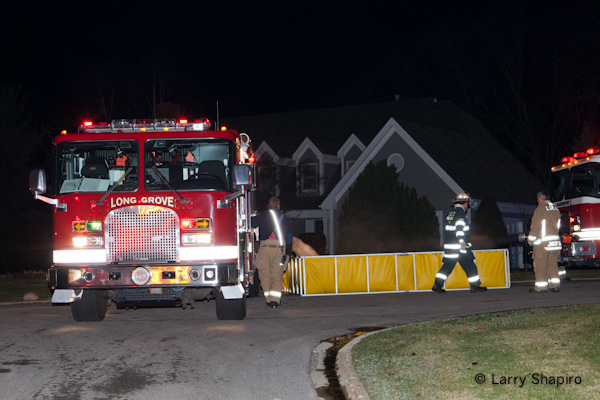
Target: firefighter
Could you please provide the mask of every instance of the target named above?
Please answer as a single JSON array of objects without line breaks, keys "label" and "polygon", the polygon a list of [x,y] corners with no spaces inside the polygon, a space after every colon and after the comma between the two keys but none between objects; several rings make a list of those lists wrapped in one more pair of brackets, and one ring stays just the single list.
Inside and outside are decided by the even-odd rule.
[{"label": "firefighter", "polygon": [[179,154],[179,150],[178,146],[175,144],[170,147],[168,151],[171,158],[170,165],[175,165],[179,163],[183,156],[183,154]]},{"label": "firefighter", "polygon": [[528,290],[533,293],[546,293],[548,289],[553,292],[559,292],[560,281],[558,265],[558,258],[562,247],[559,235],[560,220],[561,216],[560,212],[549,199],[551,195],[546,191],[537,192],[537,200],[538,206],[534,212],[531,222],[530,232],[527,238],[529,243],[533,245],[533,262],[535,278],[535,287]]},{"label": "firefighter", "polygon": [[287,266],[287,262],[292,251],[292,239],[293,239],[290,220],[280,211],[280,200],[276,197],[271,197],[268,202],[269,209],[252,218],[252,227],[259,227],[259,239],[260,243],[257,258],[257,268],[259,272],[261,285],[267,306],[277,309],[281,304],[281,300],[283,284],[282,277]]},{"label": "firefighter", "polygon": [[467,275],[470,286],[470,292],[474,293],[479,292],[483,292],[488,289],[482,286],[474,260],[474,256],[471,249],[472,245],[470,241],[469,228],[469,224],[466,212],[470,205],[470,198],[469,194],[464,192],[457,195],[453,202],[453,207],[446,218],[443,263],[441,268],[436,275],[434,284],[432,288],[433,292],[442,293],[446,292],[443,288],[445,282],[457,263],[459,263]]}]

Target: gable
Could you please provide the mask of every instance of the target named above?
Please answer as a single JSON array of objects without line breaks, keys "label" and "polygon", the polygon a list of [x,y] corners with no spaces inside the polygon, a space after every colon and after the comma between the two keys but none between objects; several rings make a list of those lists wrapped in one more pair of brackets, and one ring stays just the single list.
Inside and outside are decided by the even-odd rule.
[{"label": "gable", "polygon": [[[394,119],[390,119],[371,142],[358,159],[322,203],[321,208],[335,209],[355,181],[370,161],[377,162],[383,159],[387,159],[393,154],[401,154],[405,159],[405,167],[401,172],[401,181],[408,180],[404,183],[415,187],[421,196],[429,191],[423,184],[433,182],[439,192],[460,193],[462,189],[439,165]],[[418,185],[408,183],[417,181]],[[427,196],[433,204],[433,199]]]}]

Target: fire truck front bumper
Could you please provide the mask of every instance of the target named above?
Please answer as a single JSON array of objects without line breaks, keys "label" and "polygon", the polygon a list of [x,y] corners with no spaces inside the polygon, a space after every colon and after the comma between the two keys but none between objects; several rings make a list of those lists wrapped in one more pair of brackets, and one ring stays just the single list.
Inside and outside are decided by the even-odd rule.
[{"label": "fire truck front bumper", "polygon": [[48,270],[47,277],[49,286],[53,289],[103,289],[107,290],[125,288],[157,288],[180,287],[203,288],[233,285],[240,281],[236,262],[224,262],[193,265],[93,265],[82,266],[62,265],[54,265]]}]

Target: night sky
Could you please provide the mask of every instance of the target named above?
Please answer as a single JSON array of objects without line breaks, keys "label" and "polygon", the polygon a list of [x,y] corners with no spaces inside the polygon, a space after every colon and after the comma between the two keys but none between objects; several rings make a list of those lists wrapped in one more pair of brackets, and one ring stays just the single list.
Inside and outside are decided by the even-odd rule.
[{"label": "night sky", "polygon": [[580,25],[578,19],[590,18],[577,8],[579,3],[593,8],[593,2],[525,1],[500,0],[494,1],[383,1],[366,2],[291,1],[269,2],[225,1],[135,1],[60,2],[16,2],[2,6],[0,25],[4,52],[1,81],[21,84],[22,91],[29,94],[33,115],[52,129],[63,129],[58,125],[87,116],[100,118],[97,100],[99,92],[113,97],[110,117],[121,118],[146,116],[153,92],[159,101],[178,103],[189,117],[215,116],[217,100],[221,117],[228,117],[389,101],[398,93],[403,99],[430,96],[452,100],[458,90],[444,84],[451,81],[449,70],[461,71],[463,62],[485,77],[489,55],[502,45],[503,36],[524,28],[526,36],[543,39]]}]

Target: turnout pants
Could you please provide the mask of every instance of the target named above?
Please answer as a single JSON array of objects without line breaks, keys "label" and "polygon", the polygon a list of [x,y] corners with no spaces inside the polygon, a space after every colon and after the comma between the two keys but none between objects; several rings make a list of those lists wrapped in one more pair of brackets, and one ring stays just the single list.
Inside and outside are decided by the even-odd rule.
[{"label": "turnout pants", "polygon": [[257,257],[257,268],[259,271],[260,283],[267,303],[274,301],[280,304],[283,284],[282,279],[284,269],[279,265],[284,254],[284,248],[280,247],[278,240],[269,239],[261,241]]},{"label": "turnout pants", "polygon": [[545,250],[543,244],[534,247],[533,254],[533,263],[535,278],[535,290],[538,291],[555,288],[560,286],[560,281],[558,265],[558,258],[560,254],[560,250],[555,250],[549,251]]},{"label": "turnout pants", "polygon": [[455,267],[458,262],[465,272],[469,281],[471,287],[476,287],[482,284],[478,275],[477,267],[474,261],[473,254],[461,254],[458,258],[452,258],[444,257],[443,260],[442,267],[436,275],[436,283],[441,284],[440,287],[442,286]]}]

